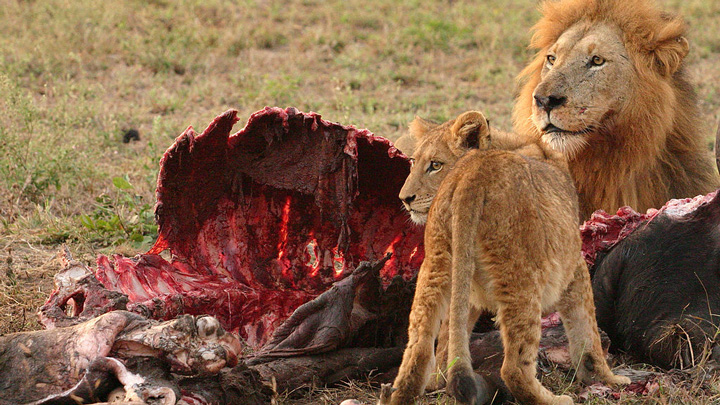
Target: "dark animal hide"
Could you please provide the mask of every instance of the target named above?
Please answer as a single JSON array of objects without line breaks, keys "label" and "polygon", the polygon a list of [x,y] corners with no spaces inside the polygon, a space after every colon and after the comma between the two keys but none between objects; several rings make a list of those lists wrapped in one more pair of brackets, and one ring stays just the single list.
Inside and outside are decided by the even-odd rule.
[{"label": "dark animal hide", "polygon": [[583,225],[584,251],[591,268],[598,324],[609,336],[615,349],[623,350],[640,360],[665,368],[694,366],[700,362],[703,352],[710,354],[718,351],[702,350],[714,346],[720,320],[720,198],[717,191],[704,196],[682,200],[672,200],[659,210],[651,210],[643,216],[625,207],[614,217],[599,211]]}]

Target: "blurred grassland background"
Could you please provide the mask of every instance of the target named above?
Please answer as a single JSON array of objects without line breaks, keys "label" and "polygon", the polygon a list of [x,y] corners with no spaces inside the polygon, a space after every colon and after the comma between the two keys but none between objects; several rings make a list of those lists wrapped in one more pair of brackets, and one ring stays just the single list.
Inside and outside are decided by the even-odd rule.
[{"label": "blurred grassland background", "polygon": [[[499,128],[510,129],[516,75],[533,55],[527,48],[529,29],[539,16],[536,0],[431,1],[405,0],[196,1],[0,0],[0,259],[0,333],[38,328],[34,313],[52,287],[52,276],[58,267],[51,260],[61,243],[67,243],[78,258],[90,264],[97,253],[135,254],[146,250],[157,235],[152,212],[158,163],[163,152],[189,124],[201,132],[214,117],[230,107],[240,110],[237,131],[251,113],[266,106],[293,107],[322,114],[325,119],[368,129],[376,134],[396,140],[415,114],[443,122],[468,109],[481,109]],[[659,0],[664,9],[683,15],[690,25],[691,52],[685,64],[699,94],[709,145],[720,116],[720,0]],[[122,143],[123,132],[132,128],[139,129],[141,141]]]},{"label": "blurred grassland background", "polygon": [[[68,241],[94,248],[129,243],[137,249],[146,247],[153,237],[152,210],[154,183],[161,154],[188,124],[201,131],[214,116],[231,107],[240,110],[241,120],[265,106],[291,106],[321,113],[326,119],[365,128],[394,140],[416,114],[442,122],[467,109],[482,109],[498,127],[509,129],[515,86],[514,77],[532,55],[526,48],[530,28],[538,16],[534,0],[454,1],[258,1],[222,2],[214,0],[194,1],[0,1],[0,230],[3,235],[49,244]],[[709,141],[719,113],[720,2],[708,0],[664,0],[661,5],[688,18],[692,48],[687,64],[700,95]],[[142,140],[125,145],[121,141],[124,129],[138,128]]]}]

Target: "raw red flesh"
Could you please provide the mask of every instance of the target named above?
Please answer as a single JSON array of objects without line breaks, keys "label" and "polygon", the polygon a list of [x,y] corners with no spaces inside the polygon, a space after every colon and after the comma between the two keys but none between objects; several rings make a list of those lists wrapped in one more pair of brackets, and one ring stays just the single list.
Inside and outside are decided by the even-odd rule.
[{"label": "raw red flesh", "polygon": [[583,256],[592,270],[598,253],[608,251],[640,226],[651,221],[661,213],[671,217],[678,218],[694,212],[699,208],[708,204],[716,196],[717,190],[704,196],[700,195],[693,198],[672,199],[659,209],[648,209],[645,214],[641,214],[626,206],[618,209],[616,215],[611,215],[601,210],[596,211],[580,228],[583,242],[582,251]]},{"label": "raw red flesh", "polygon": [[[394,254],[381,271],[385,283],[398,274],[408,279],[415,275],[423,259],[422,230],[409,224],[397,196],[409,171],[409,161],[390,142],[367,131],[324,121],[315,113],[302,113],[294,109],[266,108],[251,116],[245,128],[230,136],[231,127],[237,122],[236,111],[230,110],[218,117],[198,136],[190,126],[162,157],[157,188],[156,218],[159,226],[159,238],[149,253],[133,258],[99,256],[96,276],[107,288],[128,294],[129,309],[162,319],[169,319],[181,313],[210,314],[219,318],[225,328],[238,331],[253,346],[261,346],[274,330],[295,308],[326,290],[335,281],[349,275],[361,261],[379,259],[388,251]],[[174,258],[169,262],[158,255],[168,248]]]}]

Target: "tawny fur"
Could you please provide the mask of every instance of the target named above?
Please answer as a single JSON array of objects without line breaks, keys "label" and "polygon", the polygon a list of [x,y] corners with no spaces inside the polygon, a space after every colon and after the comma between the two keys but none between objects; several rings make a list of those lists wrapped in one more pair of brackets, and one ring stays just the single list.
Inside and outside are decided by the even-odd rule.
[{"label": "tawny fur", "polygon": [[[432,201],[442,181],[455,163],[471,148],[452,138],[452,128],[456,123],[456,119],[440,124],[417,117],[409,124],[409,131],[398,139],[398,148],[412,159],[414,165],[426,168],[433,161],[443,164],[441,169],[430,173],[419,170],[412,170],[399,194],[400,198],[415,224],[424,224]],[[481,144],[483,149],[491,149],[515,151],[526,156],[544,159],[551,155],[560,158],[560,154],[548,147],[538,140],[532,138],[504,132],[490,127],[488,121],[481,112],[473,111],[461,115],[465,128],[475,130],[476,143]]]},{"label": "tawny fur", "polygon": [[576,194],[564,161],[552,157],[541,160],[517,153],[489,148],[492,138],[481,114],[470,112],[439,126],[428,124],[423,133],[436,135],[429,138],[421,138],[414,152],[415,162],[410,177],[428,178],[441,173],[430,165],[454,150],[462,156],[442,162],[442,170],[449,169],[434,196],[425,231],[425,259],[420,269],[410,317],[409,338],[392,394],[386,389],[379,402],[383,404],[409,404],[424,391],[431,374],[435,369],[434,346],[443,318],[449,315],[448,362],[436,366],[443,370],[450,364],[447,391],[461,403],[476,404],[488,399],[471,367],[468,328],[476,320],[479,309],[497,312],[505,356],[500,375],[517,400],[523,403],[544,404],[572,404],[571,397],[554,395],[540,384],[536,377],[536,361],[540,336],[540,318],[544,312],[559,310],[564,321],[570,343],[570,352],[579,377],[583,382],[598,381],[613,384],[629,384],[628,378],[613,375],[605,360],[597,329],[589,274],[580,255],[580,238],[577,226],[578,207]]},{"label": "tawny fur", "polygon": [[[581,218],[586,219],[596,208],[612,212],[621,206],[628,205],[641,212],[652,207],[659,207],[670,199],[706,194],[720,186],[720,179],[712,162],[694,91],[688,82],[683,67],[683,61],[689,50],[685,24],[681,18],[664,13],[650,0],[556,0],[543,2],[541,9],[543,16],[535,26],[530,47],[538,50],[536,57],[518,76],[522,85],[513,113],[515,131],[524,135],[556,141],[555,146],[566,151],[569,167],[580,197]],[[567,97],[567,102],[553,110],[559,121],[565,121],[571,131],[590,131],[572,135],[542,134],[545,123],[533,95]],[[592,56],[602,57],[603,66],[591,66]],[[548,65],[548,54],[555,58],[554,65]],[[614,44],[619,46],[619,52],[612,51]]]},{"label": "tawny fur", "polygon": [[412,135],[408,133],[401,136],[394,142],[394,146],[404,154],[411,157],[416,145],[416,138]]},{"label": "tawny fur", "polygon": [[[474,130],[478,146],[482,144],[484,149],[492,149],[513,151],[526,156],[541,159],[562,159],[562,155],[539,140],[514,134],[491,128],[488,121],[481,112],[476,111],[463,114],[457,119],[440,124],[418,117],[410,123],[408,132],[398,139],[396,146],[413,160],[418,167],[427,169],[432,161],[444,164],[442,169],[429,173],[425,170],[412,170],[399,195],[413,222],[420,225],[425,223],[432,202],[442,181],[458,161],[470,148],[453,140],[453,128],[459,120],[464,128]],[[448,327],[447,318],[442,324],[438,339],[436,353],[438,368],[435,372],[436,378],[431,379],[427,387],[428,391],[444,388],[445,379],[441,377],[447,357]],[[472,329],[474,322],[483,311],[478,310],[472,317],[467,328]]]}]

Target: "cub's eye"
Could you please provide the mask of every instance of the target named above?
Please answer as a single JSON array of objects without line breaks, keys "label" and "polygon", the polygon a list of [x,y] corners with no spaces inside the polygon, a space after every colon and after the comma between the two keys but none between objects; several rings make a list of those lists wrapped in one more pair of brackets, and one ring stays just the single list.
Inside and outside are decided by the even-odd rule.
[{"label": "cub's eye", "polygon": [[555,56],[551,55],[547,55],[546,59],[549,66],[550,64],[550,66],[554,65],[556,58]]},{"label": "cub's eye", "polygon": [[443,163],[435,161],[431,161],[429,166],[428,168],[428,172],[437,171],[441,170],[443,166]]},{"label": "cub's eye", "polygon": [[596,55],[592,57],[591,61],[591,65],[596,66],[600,66],[604,64],[605,63],[605,59],[599,56]]}]

